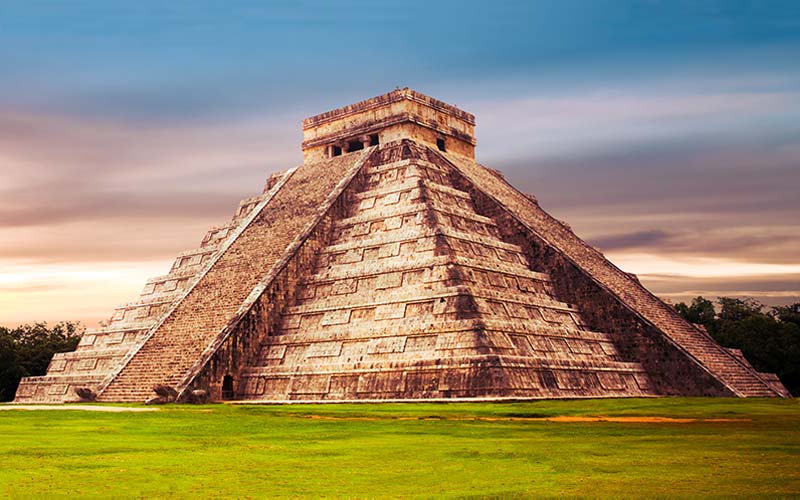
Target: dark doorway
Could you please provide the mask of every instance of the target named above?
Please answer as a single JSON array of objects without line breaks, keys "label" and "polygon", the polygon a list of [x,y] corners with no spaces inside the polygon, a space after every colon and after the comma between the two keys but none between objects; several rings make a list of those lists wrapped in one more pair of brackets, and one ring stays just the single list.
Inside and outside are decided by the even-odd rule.
[{"label": "dark doorway", "polygon": [[232,375],[227,375],[223,377],[222,390],[222,400],[230,400],[234,399],[234,381]]},{"label": "dark doorway", "polygon": [[445,144],[445,140],[441,138],[439,139],[437,139],[436,143],[439,150],[444,152],[446,151]]},{"label": "dark doorway", "polygon": [[364,145],[361,141],[357,140],[353,141],[348,142],[348,152],[351,152],[360,150],[364,149]]},{"label": "dark doorway", "polygon": [[374,134],[369,136],[370,142],[370,146],[375,146],[379,145],[379,136],[378,134]]},{"label": "dark doorway", "polygon": [[339,146],[332,146],[332,156],[338,156],[342,155],[342,148]]}]

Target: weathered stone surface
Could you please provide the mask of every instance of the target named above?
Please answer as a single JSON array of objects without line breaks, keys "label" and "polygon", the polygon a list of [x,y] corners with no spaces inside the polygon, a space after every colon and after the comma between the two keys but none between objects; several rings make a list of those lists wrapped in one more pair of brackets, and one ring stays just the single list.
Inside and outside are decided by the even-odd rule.
[{"label": "weathered stone surface", "polygon": [[[101,401],[196,402],[237,398],[259,400],[362,400],[371,399],[599,397],[660,395],[789,396],[775,376],[756,372],[738,352],[724,349],[650,293],[631,275],[623,272],[541,209],[535,197],[515,191],[499,173],[474,162],[474,116],[406,88],[304,120],[304,166],[269,177],[262,195],[242,200],[231,221],[208,231],[199,248],[180,253],[168,274],[149,280],[137,301],[118,307],[106,326],[86,333],[75,352],[55,355],[45,377],[29,377],[19,386],[17,402],[62,402],[96,394]],[[160,384],[165,390],[154,399],[152,389]]]},{"label": "weathered stone surface", "polygon": [[[533,273],[519,246],[501,241],[494,220],[476,213],[469,194],[450,185],[454,168],[422,160],[424,147],[402,142],[386,147],[409,150],[415,158],[395,161],[392,153],[373,158],[348,195],[357,201],[335,223],[329,244],[321,250],[315,266],[301,282],[302,293],[286,309],[264,342],[258,362],[240,374],[242,387],[239,397],[250,399],[397,399],[421,397],[539,397],[569,395],[649,395],[637,382],[648,376],[636,363],[621,363],[601,347],[612,342],[604,333],[583,331],[579,313],[552,295],[546,273]],[[364,224],[369,229],[353,231]]]},{"label": "weathered stone surface", "polygon": [[457,168],[485,213],[495,215],[509,236],[520,243],[534,259],[539,259],[559,279],[556,287],[570,303],[585,304],[585,309],[595,317],[590,324],[613,332],[613,338],[630,358],[646,364],[649,373],[660,379],[661,393],[678,394],[726,395],[767,397],[785,395],[785,389],[778,390],[750,366],[719,345],[705,332],[685,320],[671,307],[646,290],[635,277],[618,269],[599,252],[578,238],[567,225],[553,218],[528,197],[516,190],[503,179],[473,160],[446,153],[439,153]]},{"label": "weathered stone surface", "polygon": [[[276,185],[289,174],[289,170],[271,175],[263,194],[243,200],[229,223],[211,228],[204,237],[199,248],[183,252],[177,258],[168,274],[148,280],[138,300],[118,307],[104,327],[87,331],[82,338],[76,350],[70,353],[57,353],[52,360],[46,377],[29,377],[22,380],[16,396],[17,401],[50,403],[78,401],[77,388],[85,388],[97,393],[124,365],[127,358],[141,346],[153,326],[159,323],[194,284],[224,247],[223,243],[232,235],[231,230],[248,221],[247,217],[258,204],[272,198],[277,191]],[[57,389],[64,386],[68,388],[62,393]]]}]

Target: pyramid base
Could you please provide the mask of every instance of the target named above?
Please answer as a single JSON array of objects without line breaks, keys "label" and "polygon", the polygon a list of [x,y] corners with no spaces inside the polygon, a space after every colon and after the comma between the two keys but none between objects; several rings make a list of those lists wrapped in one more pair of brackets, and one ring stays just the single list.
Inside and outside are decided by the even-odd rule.
[{"label": "pyramid base", "polygon": [[413,404],[424,403],[507,403],[552,400],[597,399],[646,398],[663,398],[667,396],[649,394],[637,396],[575,396],[553,397],[549,396],[535,397],[469,397],[435,398],[375,399],[346,399],[334,400],[330,399],[314,400],[309,399],[297,400],[234,400],[218,401],[221,403],[231,405],[286,405],[339,404],[372,404],[405,403]]},{"label": "pyramid base", "polygon": [[251,401],[351,401],[478,400],[616,397],[632,397],[655,396],[646,374],[626,364],[616,363],[610,366],[600,366],[576,362],[562,365],[527,359],[488,355],[451,359],[444,363],[439,358],[411,363],[396,363],[391,366],[369,367],[319,367],[281,371],[279,367],[252,370],[248,372],[237,390],[236,399]]}]

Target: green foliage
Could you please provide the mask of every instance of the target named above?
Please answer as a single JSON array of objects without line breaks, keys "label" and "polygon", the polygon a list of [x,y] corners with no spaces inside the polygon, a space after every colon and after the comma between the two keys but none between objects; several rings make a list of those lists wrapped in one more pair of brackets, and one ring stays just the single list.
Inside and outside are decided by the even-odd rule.
[{"label": "green foliage", "polygon": [[[0,497],[19,498],[321,498],[400,498],[681,497],[793,497],[800,491],[800,406],[797,400],[710,398],[646,398],[529,402],[521,403],[265,405],[164,406],[150,413],[108,413],[77,411],[0,411],[0,457]],[[559,416],[659,417],[697,419],[689,422],[572,422],[535,420]]]},{"label": "green foliage", "polygon": [[728,297],[719,297],[718,301],[721,307],[717,318],[721,321],[727,321],[734,322],[743,320],[751,317],[763,315],[764,306],[753,299],[749,298],[740,299]]},{"label": "green foliage", "polygon": [[702,297],[696,297],[689,306],[681,302],[674,307],[682,316],[691,322],[703,325],[720,344],[726,347],[740,349],[756,370],[777,374],[787,389],[795,395],[800,394],[800,303],[775,308],[765,313],[765,306],[750,298],[741,299],[728,297],[718,297],[720,308],[718,313],[712,302]]},{"label": "green foliage", "polygon": [[692,303],[688,306],[684,303],[680,303],[674,306],[681,315],[692,323],[704,325],[709,330],[714,323],[716,318],[716,313],[713,302],[700,296],[693,299]]},{"label": "green foliage", "polygon": [[773,307],[772,314],[777,317],[781,321],[794,324],[800,326],[800,302],[785,306]]},{"label": "green foliage", "polygon": [[55,353],[71,351],[75,349],[80,339],[82,328],[79,323],[67,322],[61,322],[49,328],[46,323],[26,324],[13,329],[0,327],[0,401],[8,401],[13,399],[21,377],[44,375],[51,359]]},{"label": "green foliage", "polygon": [[13,398],[17,386],[22,375],[22,370],[19,363],[16,347],[13,337],[9,334],[7,330],[0,328],[0,401],[7,401]]}]

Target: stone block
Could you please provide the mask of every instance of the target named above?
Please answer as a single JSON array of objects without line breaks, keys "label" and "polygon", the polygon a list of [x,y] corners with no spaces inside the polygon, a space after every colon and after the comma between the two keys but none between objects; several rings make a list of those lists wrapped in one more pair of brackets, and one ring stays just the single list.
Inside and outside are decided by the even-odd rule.
[{"label": "stone block", "polygon": [[310,344],[306,352],[306,358],[338,356],[341,354],[342,346],[342,342],[322,342]]},{"label": "stone block", "polygon": [[376,321],[385,320],[385,319],[402,318],[405,316],[406,303],[394,303],[392,304],[383,304],[376,307],[374,317]]},{"label": "stone block", "polygon": [[399,353],[404,351],[406,342],[406,337],[382,337],[384,338],[371,339],[368,351],[369,354],[389,353]]},{"label": "stone block", "polygon": [[359,375],[357,390],[358,393],[374,394],[379,393],[401,393],[405,392],[405,374],[401,372],[370,372]]}]

